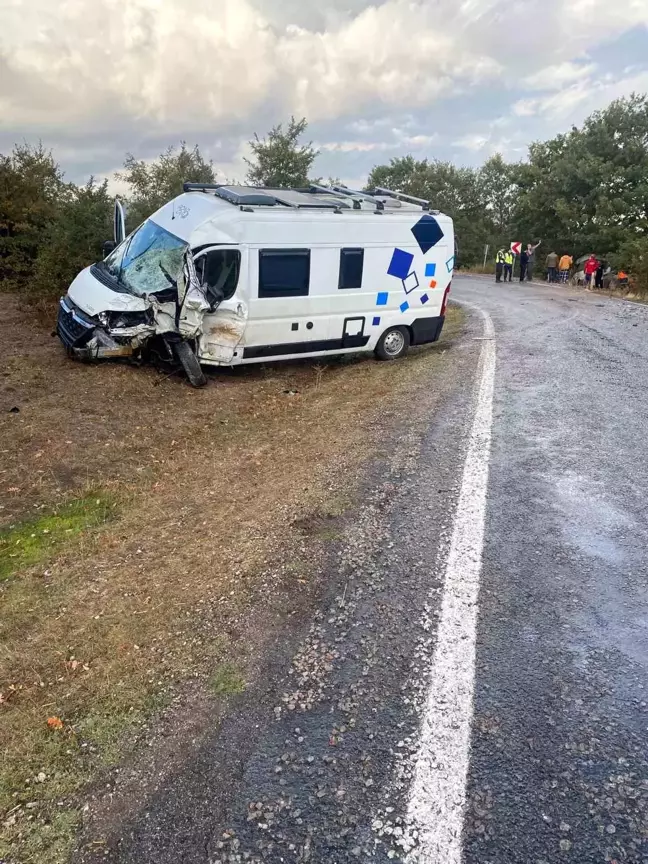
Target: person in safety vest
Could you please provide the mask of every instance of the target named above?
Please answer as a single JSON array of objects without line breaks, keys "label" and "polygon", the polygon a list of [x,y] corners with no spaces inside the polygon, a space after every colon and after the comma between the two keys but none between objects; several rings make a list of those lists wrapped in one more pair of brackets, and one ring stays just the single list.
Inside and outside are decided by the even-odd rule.
[{"label": "person in safety vest", "polygon": [[502,281],[502,276],[504,268],[505,260],[505,253],[503,249],[501,249],[497,252],[496,259],[496,282],[499,283]]},{"label": "person in safety vest", "polygon": [[514,256],[513,251],[509,250],[505,253],[504,274],[504,282],[511,282],[512,280],[513,269],[514,261]]}]

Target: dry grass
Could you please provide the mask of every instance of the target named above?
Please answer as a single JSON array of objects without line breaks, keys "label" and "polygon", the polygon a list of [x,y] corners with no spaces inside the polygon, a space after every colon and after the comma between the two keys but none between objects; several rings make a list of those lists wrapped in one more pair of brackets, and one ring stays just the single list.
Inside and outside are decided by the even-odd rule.
[{"label": "dry grass", "polygon": [[[381,364],[368,359],[256,367],[218,374],[207,389],[195,392],[177,378],[165,379],[152,369],[110,365],[85,366],[68,360],[47,332],[29,330],[13,298],[8,297],[0,337],[0,521],[23,533],[62,508],[78,509],[90,489],[116,503],[120,515],[111,521],[85,520],[72,539],[39,549],[37,557],[23,560],[1,587],[0,738],[0,808],[5,813],[0,855],[16,862],[65,862],[78,817],[79,791],[106,766],[116,763],[135,731],[188,679],[199,679],[207,690],[222,697],[244,686],[245,675],[238,663],[238,635],[247,610],[270,590],[288,589],[295,598],[308,588],[301,566],[272,574],[278,554],[313,524],[324,541],[354,497],[355,470],[373,449],[377,410],[387,420],[441,365],[444,345],[417,352],[399,364]],[[450,313],[446,339],[460,332],[460,313]]]}]

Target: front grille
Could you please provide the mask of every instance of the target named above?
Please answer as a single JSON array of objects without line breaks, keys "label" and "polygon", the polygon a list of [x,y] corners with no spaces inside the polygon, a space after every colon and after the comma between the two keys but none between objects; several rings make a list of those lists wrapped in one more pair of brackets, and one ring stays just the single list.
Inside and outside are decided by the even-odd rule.
[{"label": "front grille", "polygon": [[73,348],[84,346],[91,336],[96,326],[95,322],[83,313],[67,297],[60,300],[57,324],[57,334],[66,347]]}]

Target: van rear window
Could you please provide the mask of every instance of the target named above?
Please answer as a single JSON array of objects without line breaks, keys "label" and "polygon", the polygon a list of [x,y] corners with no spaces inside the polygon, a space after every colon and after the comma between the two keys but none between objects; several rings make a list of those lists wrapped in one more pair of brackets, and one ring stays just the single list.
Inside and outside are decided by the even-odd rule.
[{"label": "van rear window", "polygon": [[259,287],[258,294],[259,298],[305,296],[309,295],[310,267],[310,249],[273,249],[273,250],[259,250]]},{"label": "van rear window", "polygon": [[339,289],[356,289],[362,287],[364,252],[364,248],[348,248],[341,250],[340,257]]}]

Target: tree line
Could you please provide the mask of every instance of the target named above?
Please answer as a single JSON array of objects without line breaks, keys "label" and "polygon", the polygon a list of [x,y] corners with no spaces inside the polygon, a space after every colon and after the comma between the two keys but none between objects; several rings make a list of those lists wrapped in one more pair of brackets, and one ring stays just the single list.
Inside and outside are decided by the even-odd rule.
[{"label": "tree line", "polygon": [[[540,252],[568,252],[576,257],[592,252],[631,273],[638,289],[648,291],[648,96],[635,94],[591,115],[582,125],[552,139],[531,144],[526,160],[511,164],[496,154],[478,168],[464,167],[433,158],[416,159],[410,155],[399,156],[372,169],[365,188],[381,186],[424,198],[454,218],[459,247],[459,266],[473,267],[482,263],[486,244],[492,253],[513,241],[544,241]],[[90,178],[84,186],[67,182],[53,154],[42,145],[20,144],[7,155],[0,154],[0,290],[20,291],[30,298],[54,297],[62,294],[78,271],[101,256],[102,243],[112,235],[112,199],[107,184]],[[128,154],[117,177],[125,184],[130,229],[180,192],[184,181],[217,183],[215,167],[195,148],[183,144],[170,148],[150,163]],[[253,138],[246,181],[256,185],[301,187],[324,180],[312,176],[318,151],[303,139],[308,122],[293,118],[285,125],[277,125],[263,138]]]}]

